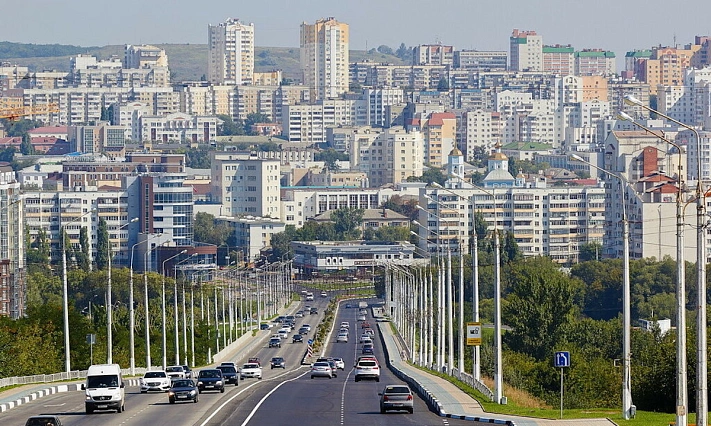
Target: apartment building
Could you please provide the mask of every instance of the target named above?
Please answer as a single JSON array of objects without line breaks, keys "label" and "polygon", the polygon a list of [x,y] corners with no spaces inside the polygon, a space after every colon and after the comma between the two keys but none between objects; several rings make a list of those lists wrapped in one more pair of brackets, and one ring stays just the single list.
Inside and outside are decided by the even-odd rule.
[{"label": "apartment building", "polygon": [[605,51],[601,49],[584,49],[574,53],[574,74],[580,76],[592,76],[596,75],[603,76],[612,76],[616,74],[616,57],[614,52],[610,51]]},{"label": "apartment building", "polygon": [[244,24],[238,19],[231,18],[220,24],[208,26],[208,44],[209,48],[208,63],[208,81],[217,85],[240,85],[253,83],[254,63],[254,23]]},{"label": "apartment building", "polygon": [[443,65],[451,67],[454,63],[454,46],[438,44],[432,45],[418,45],[413,47],[413,65]]},{"label": "apartment building", "polygon": [[463,119],[465,123],[464,136],[464,155],[465,159],[470,160],[474,158],[477,148],[483,148],[486,152],[490,152],[494,147],[502,142],[502,128],[501,113],[489,111],[482,109],[477,109],[470,111],[465,111]]},{"label": "apartment building", "polygon": [[304,84],[311,89],[311,100],[335,98],[348,91],[349,85],[349,24],[338,22],[333,16],[325,19],[320,19],[314,24],[302,23],[300,33],[300,62]]},{"label": "apartment building", "polygon": [[215,139],[217,135],[217,127],[223,122],[215,116],[193,116],[183,113],[173,113],[165,115],[142,115],[137,123],[140,129],[140,137],[139,141],[148,142],[177,142],[200,143],[207,143]]},{"label": "apartment building", "polygon": [[543,63],[543,41],[542,36],[538,35],[535,31],[522,31],[514,29],[510,38],[510,54],[509,58],[510,62],[509,70],[516,71],[527,71],[540,72],[544,70]]},{"label": "apartment building", "polygon": [[232,241],[230,249],[234,243],[234,249],[242,251],[248,261],[258,260],[261,254],[261,250],[270,247],[273,235],[285,231],[285,224],[281,222],[278,218],[258,217],[249,215],[240,217],[215,217],[215,223],[227,223],[230,228],[230,236]]},{"label": "apartment building", "polygon": [[368,109],[365,101],[360,99],[323,99],[314,104],[283,105],[282,122],[282,136],[290,142],[299,142],[311,144],[325,143],[327,134],[326,129],[330,127],[347,126],[359,126],[366,125],[368,121]]},{"label": "apartment building", "polygon": [[25,230],[24,207],[20,189],[21,185],[17,178],[15,173],[9,165],[0,165],[0,235],[3,235],[0,239],[0,316],[8,316],[14,319],[21,318],[25,313],[25,293],[26,289],[25,270],[25,243],[24,234]]},{"label": "apartment building", "polygon": [[543,64],[543,71],[547,73],[559,75],[573,75],[575,71],[574,48],[569,45],[565,46],[557,45],[552,46],[545,46],[542,48]]},{"label": "apartment building", "polygon": [[661,112],[681,122],[689,125],[702,127],[706,125],[711,115],[711,104],[709,100],[711,97],[711,67],[707,67],[702,69],[688,69],[684,70],[684,79],[683,84],[674,86],[659,86],[657,93],[657,109]]},{"label": "apartment building", "polygon": [[211,192],[221,206],[221,216],[229,216],[233,217],[245,215],[276,218],[280,218],[280,187],[281,169],[279,160],[271,159],[261,159],[256,156],[246,154],[212,151],[211,156]]},{"label": "apartment building", "polygon": [[127,127],[119,125],[111,125],[109,122],[101,121],[95,125],[85,126],[69,126],[67,136],[71,151],[92,154],[104,153],[114,148],[124,148],[127,140],[126,134],[130,134]]},{"label": "apartment building", "polygon": [[349,152],[350,156],[351,168],[366,173],[369,187],[378,187],[388,184],[398,184],[405,181],[409,176],[421,176],[423,171],[423,161],[424,155],[422,151],[424,141],[422,132],[415,130],[407,131],[401,127],[395,127],[384,129],[376,129],[365,127],[354,132],[353,139]]},{"label": "apartment building", "polygon": [[147,45],[126,45],[124,51],[123,69],[128,70],[126,77],[133,80],[133,73],[139,78],[142,74],[139,70],[151,70],[151,77],[154,81],[154,87],[170,87],[170,78],[168,58],[164,50],[155,46]]},{"label": "apartment building", "polygon": [[482,72],[497,70],[506,70],[508,63],[508,53],[504,51],[488,51],[466,50],[455,50],[453,65],[455,69],[469,70],[473,71]]},{"label": "apartment building", "polygon": [[456,134],[457,122],[455,114],[450,112],[424,114],[413,122],[413,127],[421,131],[424,139],[424,162],[433,167],[443,167],[447,162],[447,155],[452,149],[456,147]]}]

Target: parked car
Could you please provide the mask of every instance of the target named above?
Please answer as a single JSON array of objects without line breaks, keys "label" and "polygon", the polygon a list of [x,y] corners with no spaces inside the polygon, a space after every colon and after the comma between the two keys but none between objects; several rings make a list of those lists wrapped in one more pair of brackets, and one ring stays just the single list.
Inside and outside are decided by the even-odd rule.
[{"label": "parked car", "polygon": [[63,426],[60,420],[57,416],[51,415],[39,415],[37,416],[33,416],[28,418],[24,426]]},{"label": "parked car", "polygon": [[182,365],[178,365],[176,366],[168,366],[165,370],[167,375],[172,379],[183,379],[187,378],[186,373]]},{"label": "parked car", "polygon": [[168,392],[171,386],[171,380],[168,376],[164,370],[153,370],[151,371],[147,371],[141,379],[139,380],[140,384],[140,389],[141,393],[146,393],[149,391],[159,391]]},{"label": "parked car", "polygon": [[302,343],[303,341],[303,336],[300,334],[296,334],[292,336],[292,343]]},{"label": "parked car", "polygon": [[328,295],[326,291],[322,291],[320,294],[320,296],[326,298],[324,297],[328,297]]},{"label": "parked car", "polygon": [[285,361],[283,357],[273,357],[270,362],[270,365],[271,369],[278,368],[286,369],[285,368]]},{"label": "parked car", "polygon": [[239,384],[238,373],[234,365],[221,365],[215,368],[219,369],[222,373],[224,381],[224,384],[234,384],[236,387]]},{"label": "parked car", "polygon": [[414,399],[410,388],[404,384],[398,384],[396,385],[386,385],[383,391],[378,394],[380,397],[380,413],[383,414],[390,410],[406,410],[412,415],[414,408]]},{"label": "parked car", "polygon": [[201,393],[206,390],[218,390],[222,393],[224,393],[224,379],[221,370],[214,368],[216,369],[206,369],[200,370],[198,375],[197,382],[198,392]]},{"label": "parked car", "polygon": [[172,382],[171,388],[168,393],[169,403],[173,404],[177,401],[189,401],[197,403],[199,398],[198,396],[199,392],[194,382],[190,379],[177,379]]}]

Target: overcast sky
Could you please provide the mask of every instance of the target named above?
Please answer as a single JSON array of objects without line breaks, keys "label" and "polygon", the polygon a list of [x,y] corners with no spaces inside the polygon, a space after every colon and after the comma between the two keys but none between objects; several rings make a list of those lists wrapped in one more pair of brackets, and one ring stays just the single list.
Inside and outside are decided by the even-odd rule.
[{"label": "overcast sky", "polygon": [[3,0],[0,9],[0,41],[45,44],[70,44],[84,46],[101,46],[112,44],[207,43],[207,24],[217,24],[231,17],[255,24],[255,46],[299,47],[299,24],[331,16],[350,25],[351,49],[359,50],[384,44],[396,48],[403,42],[409,46],[439,42],[461,49],[508,50],[508,39],[513,29],[534,30],[542,36],[545,44],[571,44],[575,49],[598,48],[615,51],[619,60],[629,50],[649,48],[656,45],[682,45],[692,42],[694,35],[711,35],[711,0],[590,0],[273,0],[269,1],[185,0],[156,1],[152,0],[125,0],[118,2],[87,0]]}]

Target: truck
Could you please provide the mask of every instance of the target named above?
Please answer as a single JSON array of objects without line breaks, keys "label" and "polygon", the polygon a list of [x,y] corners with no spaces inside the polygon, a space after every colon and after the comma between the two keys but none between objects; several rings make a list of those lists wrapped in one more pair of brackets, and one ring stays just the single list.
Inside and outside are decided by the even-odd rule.
[{"label": "truck", "polygon": [[366,309],[368,307],[368,303],[364,301],[359,302],[359,305],[358,305],[360,309]]},{"label": "truck", "polygon": [[125,410],[125,386],[123,381],[121,369],[118,364],[102,364],[90,366],[87,372],[86,381],[81,387],[85,392],[85,410],[87,414],[91,414],[96,410],[116,410],[117,414]]}]

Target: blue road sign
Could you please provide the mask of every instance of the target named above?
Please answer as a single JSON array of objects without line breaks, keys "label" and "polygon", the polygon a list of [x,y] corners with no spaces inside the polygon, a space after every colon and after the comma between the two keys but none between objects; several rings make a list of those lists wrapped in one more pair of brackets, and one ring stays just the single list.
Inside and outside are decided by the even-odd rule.
[{"label": "blue road sign", "polygon": [[314,341],[312,340],[314,339],[308,339],[307,342],[308,345],[312,345]]},{"label": "blue road sign", "polygon": [[555,368],[559,368],[570,367],[571,362],[570,357],[570,353],[566,351],[560,351],[562,352],[557,352],[555,353],[554,364]]}]

